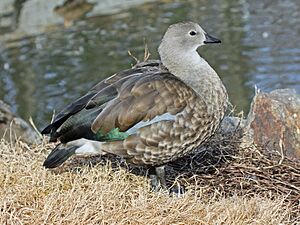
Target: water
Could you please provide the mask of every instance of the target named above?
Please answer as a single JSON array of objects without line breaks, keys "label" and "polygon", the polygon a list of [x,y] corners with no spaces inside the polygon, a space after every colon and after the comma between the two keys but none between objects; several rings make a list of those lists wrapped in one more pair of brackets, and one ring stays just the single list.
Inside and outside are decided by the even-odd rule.
[{"label": "water", "polygon": [[[284,0],[242,1],[230,0],[192,0],[188,1],[162,1],[148,3],[122,10],[116,14],[101,16],[92,16],[78,22],[69,28],[59,27],[43,33],[6,41],[4,47],[0,48],[0,98],[12,105],[14,111],[27,120],[30,115],[40,129],[48,123],[51,118],[54,109],[59,110],[67,103],[83,94],[97,82],[117,71],[127,68],[135,62],[127,53],[128,49],[138,58],[143,59],[145,42],[151,53],[151,58],[157,58],[157,48],[162,35],[169,24],[184,20],[191,20],[199,22],[208,33],[218,37],[222,40],[222,45],[206,46],[200,49],[200,53],[215,69],[222,78],[228,90],[231,101],[238,111],[242,110],[247,111],[256,86],[264,91],[269,91],[279,88],[293,88],[300,92],[300,1]],[[2,34],[7,36],[7,32],[2,30]]]}]

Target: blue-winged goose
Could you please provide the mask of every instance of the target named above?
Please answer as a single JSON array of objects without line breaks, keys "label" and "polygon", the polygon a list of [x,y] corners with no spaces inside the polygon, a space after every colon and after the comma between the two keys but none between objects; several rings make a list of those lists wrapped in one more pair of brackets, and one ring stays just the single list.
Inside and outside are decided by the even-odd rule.
[{"label": "blue-winged goose", "polygon": [[141,63],[130,69],[122,71],[100,82],[83,96],[67,106],[55,117],[54,121],[43,130],[42,134],[50,134],[50,141],[61,141],[52,151],[44,162],[45,168],[53,168],[59,166],[73,154],[98,154],[111,153],[123,157],[127,162],[139,165],[149,166],[157,175],[156,179],[152,179],[152,185],[158,184],[165,186],[164,172],[163,165],[185,155],[204,142],[216,131],[223,117],[227,104],[227,92],[216,72],[196,51],[199,46],[212,43],[221,43],[219,40],[207,34],[198,24],[191,22],[182,22],[170,26],[167,30],[158,49],[162,61]]}]

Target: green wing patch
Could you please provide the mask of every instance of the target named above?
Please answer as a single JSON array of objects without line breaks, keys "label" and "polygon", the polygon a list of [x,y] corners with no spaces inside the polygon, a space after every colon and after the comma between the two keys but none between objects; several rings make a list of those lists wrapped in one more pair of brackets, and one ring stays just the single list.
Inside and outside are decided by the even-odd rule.
[{"label": "green wing patch", "polygon": [[98,131],[96,135],[96,139],[99,141],[118,141],[126,139],[129,135],[129,134],[125,132],[121,132],[120,133],[119,128],[114,128],[106,134],[102,134],[104,133],[100,130]]}]

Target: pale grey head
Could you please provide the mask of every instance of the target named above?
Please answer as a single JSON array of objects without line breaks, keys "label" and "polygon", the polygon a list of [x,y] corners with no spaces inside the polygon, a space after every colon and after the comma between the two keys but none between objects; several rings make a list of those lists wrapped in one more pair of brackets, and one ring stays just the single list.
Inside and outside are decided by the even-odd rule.
[{"label": "pale grey head", "polygon": [[181,22],[176,24],[171,25],[166,31],[158,50],[163,64],[168,68],[170,72],[180,77],[185,75],[184,71],[191,73],[192,68],[199,69],[199,64],[202,68],[206,67],[208,71],[211,69],[205,60],[201,58],[197,51],[198,48],[203,45],[216,43],[220,43],[221,41],[213,36],[209,35],[201,28],[199,24],[192,22]]},{"label": "pale grey head", "polygon": [[161,44],[162,45],[166,44],[166,42],[171,43],[173,47],[182,48],[182,50],[191,51],[195,51],[199,46],[207,44],[216,43],[218,43],[222,42],[218,39],[214,37],[209,35],[201,28],[199,24],[192,22],[179,22],[181,23],[174,24],[170,26],[169,27],[166,32],[163,38],[163,40]]}]

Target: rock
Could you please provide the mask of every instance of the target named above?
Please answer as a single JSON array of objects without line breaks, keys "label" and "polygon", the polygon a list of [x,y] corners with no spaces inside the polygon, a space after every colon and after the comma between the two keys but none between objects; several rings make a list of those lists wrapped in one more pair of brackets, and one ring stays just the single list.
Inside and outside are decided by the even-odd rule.
[{"label": "rock", "polygon": [[3,138],[8,141],[13,141],[20,140],[26,143],[31,144],[36,144],[41,143],[41,138],[38,134],[27,122],[22,119],[18,117],[13,113],[12,112],[10,107],[2,101],[0,99],[0,139]]},{"label": "rock", "polygon": [[226,133],[233,132],[240,128],[243,129],[245,127],[246,121],[245,119],[239,117],[229,116],[225,116],[221,123],[219,130],[220,133]]},{"label": "rock", "polygon": [[280,90],[275,90],[270,93],[266,93],[258,92],[251,103],[251,108],[247,120],[247,127],[248,133],[247,142],[249,142],[249,136],[255,145],[264,147],[268,151],[274,151],[282,152],[286,155],[292,157],[300,158],[300,96],[295,90],[287,89],[278,89]]}]

